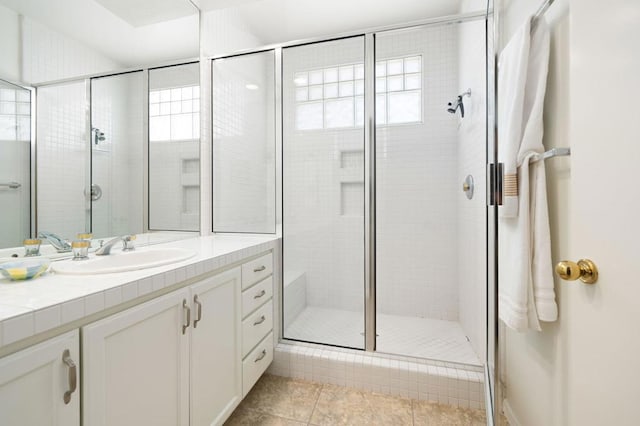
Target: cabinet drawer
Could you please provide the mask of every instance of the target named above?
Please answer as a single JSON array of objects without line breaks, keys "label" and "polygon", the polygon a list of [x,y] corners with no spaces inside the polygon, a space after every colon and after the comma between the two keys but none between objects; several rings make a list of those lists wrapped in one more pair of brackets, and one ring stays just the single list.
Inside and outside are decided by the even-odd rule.
[{"label": "cabinet drawer", "polygon": [[272,330],[273,305],[272,301],[270,301],[255,312],[247,317],[242,324],[242,352],[244,358],[254,347],[261,340]]},{"label": "cabinet drawer", "polygon": [[260,306],[272,298],[273,278],[270,276],[256,285],[246,290],[242,294],[242,317],[244,318]]},{"label": "cabinet drawer", "polygon": [[243,396],[244,398],[271,363],[273,359],[273,333],[269,333],[249,355],[243,362]]},{"label": "cabinet drawer", "polygon": [[272,269],[273,257],[271,253],[268,254],[243,264],[242,267],[242,289],[244,290],[260,280],[265,278],[272,273]]}]

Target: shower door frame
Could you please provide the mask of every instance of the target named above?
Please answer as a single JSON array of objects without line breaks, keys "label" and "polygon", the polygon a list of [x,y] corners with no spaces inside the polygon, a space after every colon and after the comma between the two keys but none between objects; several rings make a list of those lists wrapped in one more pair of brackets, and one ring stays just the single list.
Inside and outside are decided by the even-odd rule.
[{"label": "shower door frame", "polygon": [[[486,20],[493,15],[492,8],[486,11],[463,14],[430,19],[343,33],[332,36],[319,37],[270,45],[207,57],[207,60],[212,60],[265,51],[273,49],[276,53],[276,74],[281,76],[282,68],[282,49],[357,37],[364,37],[365,100],[364,121],[364,195],[365,201],[364,222],[365,230],[364,234],[365,292],[364,310],[365,320],[365,349],[349,348],[369,352],[376,352],[376,217],[375,213],[376,201],[376,181],[375,177],[376,165],[376,145],[375,96],[371,96],[375,91],[375,38],[377,33],[409,30],[437,25],[458,24],[471,21]],[[280,108],[280,116],[276,115],[277,139],[282,147],[282,113]],[[335,346],[331,344],[305,341],[284,337],[284,330],[281,326],[281,341],[312,343]],[[280,153],[280,165],[276,173],[281,177],[281,184],[278,189],[282,194],[282,164],[284,160],[281,148]],[[278,211],[275,216],[281,219],[280,225],[284,228],[282,213],[284,207],[282,202],[277,204]],[[280,305],[284,306],[283,282],[280,282]],[[277,88],[276,99],[282,99],[282,81]],[[283,310],[281,309],[280,325],[284,325]],[[281,269],[284,270],[284,255],[281,261]],[[488,330],[493,324],[487,324]],[[489,263],[493,256],[488,256]],[[280,202],[285,197],[281,195]],[[487,352],[492,349],[487,346]]]}]

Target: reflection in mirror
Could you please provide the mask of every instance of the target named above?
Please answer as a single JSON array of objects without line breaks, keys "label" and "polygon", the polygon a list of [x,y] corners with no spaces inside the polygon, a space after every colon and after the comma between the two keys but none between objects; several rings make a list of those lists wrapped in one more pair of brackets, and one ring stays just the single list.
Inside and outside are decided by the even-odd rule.
[{"label": "reflection in mirror", "polygon": [[150,230],[170,230],[197,231],[199,227],[199,137],[200,103],[199,62],[153,69],[149,70],[149,226]]},{"label": "reflection in mirror", "polygon": [[[146,97],[143,86],[143,71],[91,79],[91,128],[90,135],[91,157],[91,232],[97,237],[143,233],[143,146],[144,142],[143,103]],[[85,194],[90,191],[85,187]]]},{"label": "reflection in mirror", "polygon": [[30,208],[31,200],[31,174],[30,163],[31,141],[31,91],[22,87],[0,80],[0,157],[2,161],[0,167],[0,205],[2,210],[0,224],[0,248],[21,245],[24,238],[29,237],[31,222]]},{"label": "reflection in mirror", "polygon": [[91,232],[90,215],[90,206],[84,195],[85,188],[90,184],[90,152],[86,137],[86,130],[89,125],[87,84],[83,79],[74,82],[38,87],[37,92],[36,124],[37,144],[37,225],[39,231],[54,232],[67,238],[73,238],[77,232]]},{"label": "reflection in mirror", "polygon": [[[0,0],[0,78],[35,87],[34,119],[37,130],[31,154],[25,146],[22,154],[15,152],[16,144],[11,145],[11,154],[6,153],[5,134],[0,135],[2,158],[11,158],[11,165],[26,172],[21,189],[12,193],[14,210],[5,213],[3,198],[3,218],[12,215],[11,236],[0,228],[0,247],[21,246],[22,240],[41,231],[53,232],[67,239],[74,239],[77,233],[92,232],[97,239],[119,234],[147,232],[150,228],[147,183],[162,193],[164,205],[180,206],[180,223],[157,223],[154,230],[198,230],[198,197],[193,196],[194,185],[186,193],[164,191],[166,186],[147,181],[148,68],[193,61],[199,54],[199,11],[190,0],[139,0],[132,2],[107,0]],[[34,164],[33,194],[38,196],[30,203],[29,164]],[[11,114],[1,112],[2,133]],[[187,167],[197,167],[198,149]],[[3,180],[10,169],[3,167],[0,176]],[[170,182],[177,187],[181,185],[179,176]],[[0,198],[10,192],[0,187]],[[198,136],[190,135],[193,146]]]},{"label": "reflection in mirror", "polygon": [[213,232],[276,233],[275,212],[275,55],[273,50],[262,52],[214,60],[212,65],[213,81],[212,96],[213,126],[213,207]]}]

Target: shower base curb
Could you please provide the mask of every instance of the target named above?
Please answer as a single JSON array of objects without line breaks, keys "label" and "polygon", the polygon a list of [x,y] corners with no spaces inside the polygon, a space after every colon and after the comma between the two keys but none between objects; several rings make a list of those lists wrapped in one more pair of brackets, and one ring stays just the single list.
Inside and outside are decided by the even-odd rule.
[{"label": "shower base curb", "polygon": [[484,382],[483,370],[482,366],[476,366],[376,353],[297,342],[279,342],[274,351],[274,361],[266,372],[275,375],[331,384],[396,396],[439,403],[464,408],[485,409]]}]

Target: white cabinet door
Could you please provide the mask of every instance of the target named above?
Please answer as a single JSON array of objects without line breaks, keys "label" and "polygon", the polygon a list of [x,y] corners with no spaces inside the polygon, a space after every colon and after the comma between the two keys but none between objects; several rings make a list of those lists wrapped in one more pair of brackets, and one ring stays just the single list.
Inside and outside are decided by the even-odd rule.
[{"label": "white cabinet door", "polygon": [[189,304],[189,289],[183,289],[158,298],[91,324],[82,328],[83,338],[83,425],[124,426],[143,425],[165,426],[189,425],[189,348],[190,328],[183,329]]},{"label": "white cabinet door", "polygon": [[222,424],[239,403],[242,397],[241,383],[242,379],[240,346],[241,298],[240,292],[241,280],[240,268],[236,268],[204,280],[191,287],[191,298],[194,322],[191,334],[191,426]]},{"label": "white cabinet door", "polygon": [[79,332],[75,330],[0,359],[0,426],[29,426],[52,425],[71,426],[80,424]]}]

